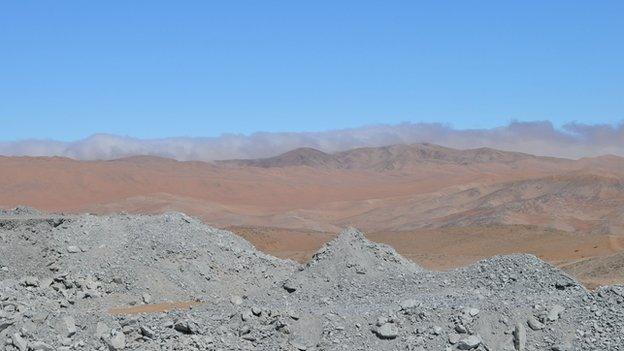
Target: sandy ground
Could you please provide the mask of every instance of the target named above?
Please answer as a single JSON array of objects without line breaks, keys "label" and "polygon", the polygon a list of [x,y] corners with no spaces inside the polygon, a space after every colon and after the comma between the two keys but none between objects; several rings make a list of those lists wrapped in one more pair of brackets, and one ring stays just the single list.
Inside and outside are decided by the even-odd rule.
[{"label": "sandy ground", "polygon": [[148,304],[139,305],[127,307],[113,308],[106,311],[111,315],[133,315],[147,313],[157,313],[170,311],[175,310],[187,310],[202,303],[199,301],[179,301],[177,302],[168,302]]}]

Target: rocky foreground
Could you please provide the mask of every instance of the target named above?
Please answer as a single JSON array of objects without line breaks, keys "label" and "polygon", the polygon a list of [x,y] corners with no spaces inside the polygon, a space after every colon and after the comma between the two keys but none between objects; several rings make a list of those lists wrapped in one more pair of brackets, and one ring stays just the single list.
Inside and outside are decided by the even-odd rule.
[{"label": "rocky foreground", "polygon": [[429,272],[400,256],[392,248],[368,241],[358,230],[348,229],[314,255],[313,259],[303,266],[263,254],[242,239],[230,233],[208,227],[197,220],[178,213],[153,216],[118,215],[110,216],[79,215],[75,216],[50,215],[23,208],[0,213],[0,350],[409,350],[624,350],[624,287],[607,287],[591,292],[555,268],[530,255],[499,256],[448,272]]}]

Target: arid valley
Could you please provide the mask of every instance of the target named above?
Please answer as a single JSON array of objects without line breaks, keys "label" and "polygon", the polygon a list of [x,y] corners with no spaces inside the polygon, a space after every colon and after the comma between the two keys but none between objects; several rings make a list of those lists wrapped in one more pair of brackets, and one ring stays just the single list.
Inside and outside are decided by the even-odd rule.
[{"label": "arid valley", "polygon": [[266,159],[201,162],[181,162],[164,158],[143,156],[107,161],[80,161],[57,157],[0,157],[0,206],[6,208],[25,205],[49,212],[82,213],[158,213],[178,211],[197,217],[209,225],[230,230],[248,240],[259,249],[276,256],[304,262],[325,243],[349,225],[362,230],[370,240],[391,245],[400,253],[428,269],[441,270],[462,266],[498,254],[529,253],[561,267],[590,287],[624,282],[624,159],[613,155],[573,160],[486,149],[459,150],[428,144],[413,144],[373,148],[360,148],[331,154],[308,148],[298,149]]}]

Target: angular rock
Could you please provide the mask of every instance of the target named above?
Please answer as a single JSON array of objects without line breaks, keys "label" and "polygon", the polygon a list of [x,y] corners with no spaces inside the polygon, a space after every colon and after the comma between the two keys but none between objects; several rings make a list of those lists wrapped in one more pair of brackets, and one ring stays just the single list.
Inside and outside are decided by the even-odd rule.
[{"label": "angular rock", "polygon": [[233,305],[237,306],[242,304],[243,302],[243,298],[237,295],[233,295],[232,297],[231,295],[230,301]]},{"label": "angular rock", "polygon": [[515,325],[515,328],[513,333],[514,339],[514,346],[516,351],[525,351],[526,349],[526,345],[527,339],[526,330],[523,324],[519,323]]},{"label": "angular rock", "polygon": [[126,341],[125,334],[122,332],[116,330],[112,330],[110,336],[106,341],[108,348],[112,351],[121,350],[126,348]]},{"label": "angular rock", "polygon": [[482,342],[481,338],[475,335],[470,335],[470,336],[463,338],[458,341],[456,345],[459,350],[470,350],[475,349],[480,346]]},{"label": "angular rock", "polygon": [[98,322],[96,326],[95,338],[100,339],[104,338],[109,335],[110,331],[110,328],[103,322]]},{"label": "angular rock", "polygon": [[1,320],[0,318],[0,333],[15,323],[13,322],[15,321],[11,320],[2,318]]},{"label": "angular rock", "polygon": [[34,341],[36,342],[33,342],[29,345],[29,349],[33,351],[55,351],[56,349],[52,346],[40,341]]},{"label": "angular rock", "polygon": [[284,282],[282,286],[287,292],[292,293],[296,291],[297,290],[297,286],[296,285],[293,281],[289,280],[288,280]]},{"label": "angular rock", "polygon": [[148,293],[143,293],[142,296],[142,301],[146,304],[150,304],[152,302],[152,298],[150,294]]},{"label": "angular rock", "polygon": [[399,332],[398,328],[397,327],[394,323],[385,323],[379,327],[375,330],[375,333],[379,338],[384,339],[393,339],[397,337]]},{"label": "angular rock", "polygon": [[77,327],[75,323],[75,320],[73,316],[66,316],[62,318],[62,320],[63,334],[67,337],[71,337],[75,335],[77,331]]},{"label": "angular rock", "polygon": [[415,299],[408,299],[400,302],[399,305],[402,310],[405,310],[417,307],[418,303]]},{"label": "angular rock", "polygon": [[454,329],[458,333],[463,334],[467,333],[467,331],[466,327],[462,324],[457,324]]},{"label": "angular rock", "polygon": [[536,331],[541,330],[546,326],[538,320],[538,319],[533,316],[530,316],[527,321],[528,326],[533,330]]},{"label": "angular rock", "polygon": [[246,309],[241,313],[241,317],[242,321],[247,321],[251,319],[253,315],[254,315],[250,309]]},{"label": "angular rock", "polygon": [[28,344],[26,340],[22,338],[21,334],[19,333],[14,333],[11,337],[11,341],[13,346],[14,346],[20,351],[27,351],[28,349]]},{"label": "angular rock", "polygon": [[71,245],[73,246],[68,246],[67,248],[67,252],[70,253],[77,253],[81,252],[80,248],[77,246]]},{"label": "angular rock", "polygon": [[154,338],[155,334],[155,332],[151,329],[146,326],[142,326],[140,327],[141,335],[142,335],[148,338]]},{"label": "angular rock", "polygon": [[39,280],[37,277],[29,276],[27,277],[25,277],[22,281],[22,285],[26,286],[27,287],[38,287],[39,285]]},{"label": "angular rock", "polygon": [[293,345],[298,345],[299,349],[304,346],[308,350],[315,349],[319,343],[323,330],[323,325],[320,319],[310,316],[308,316],[291,325],[282,327],[282,329],[291,329],[291,335],[288,341]]},{"label": "angular rock", "polygon": [[480,310],[475,308],[468,308],[465,310],[466,314],[467,314],[473,317],[479,314],[480,312]]},{"label": "angular rock", "polygon": [[192,322],[187,320],[179,320],[181,321],[177,321],[174,325],[174,329],[179,332],[185,334],[196,334],[197,330],[196,324]]},{"label": "angular rock", "polygon": [[565,311],[564,307],[560,305],[553,305],[548,311],[546,318],[549,322],[553,322],[558,320],[560,317],[561,313]]},{"label": "angular rock", "polygon": [[454,345],[458,343],[461,339],[461,335],[459,334],[454,333],[450,333],[448,337],[449,343]]}]

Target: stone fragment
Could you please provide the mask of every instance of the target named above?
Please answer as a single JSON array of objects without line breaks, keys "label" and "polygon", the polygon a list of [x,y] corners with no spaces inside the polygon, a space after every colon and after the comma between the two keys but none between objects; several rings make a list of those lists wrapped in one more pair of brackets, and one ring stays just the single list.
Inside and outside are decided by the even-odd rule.
[{"label": "stone fragment", "polygon": [[246,335],[242,335],[241,338],[245,340],[251,341],[255,341],[256,339],[256,337],[252,334],[244,334]]},{"label": "stone fragment", "polygon": [[1,318],[0,321],[0,333],[6,329],[10,326],[14,324],[14,321],[12,320]]},{"label": "stone fragment", "polygon": [[242,321],[247,321],[251,319],[253,315],[252,311],[250,309],[246,309],[241,313],[241,317]]},{"label": "stone fragment", "polygon": [[51,286],[53,283],[53,279],[51,278],[45,278],[40,281],[40,285],[39,286],[43,288],[47,288]]},{"label": "stone fragment", "polygon": [[381,316],[377,318],[376,324],[377,326],[381,326],[388,322],[388,318],[384,316]]},{"label": "stone fragment", "polygon": [[398,328],[392,323],[384,323],[384,324],[377,328],[375,332],[378,337],[382,339],[393,339],[397,337],[399,332]]},{"label": "stone fragment", "polygon": [[296,340],[290,340],[289,342],[291,346],[292,346],[296,349],[301,351],[305,351],[308,350],[308,347],[305,345]]},{"label": "stone fragment", "polygon": [[12,345],[16,347],[19,351],[27,351],[28,349],[28,345],[26,341],[22,337],[20,333],[14,333],[11,337],[11,341]]},{"label": "stone fragment", "polygon": [[95,335],[97,339],[100,339],[106,337],[110,332],[110,328],[103,322],[98,322],[96,328],[96,330]]},{"label": "stone fragment", "polygon": [[523,324],[519,323],[515,325],[515,328],[513,333],[514,339],[514,346],[516,351],[525,351],[526,349],[527,336],[526,335],[526,330]]},{"label": "stone fragment", "polygon": [[67,337],[71,337],[76,334],[77,330],[74,317],[72,316],[66,316],[62,318],[62,320],[63,334]]},{"label": "stone fragment", "polygon": [[143,293],[142,295],[142,299],[145,304],[148,304],[152,302],[152,298],[150,294],[148,293]]},{"label": "stone fragment", "polygon": [[243,302],[243,298],[237,295],[233,295],[232,297],[231,295],[230,301],[232,304],[237,306],[242,304]]},{"label": "stone fragment", "polygon": [[185,334],[195,334],[197,330],[194,323],[186,320],[179,320],[181,321],[177,321],[174,325],[174,329],[179,332]]},{"label": "stone fragment", "polygon": [[323,330],[323,323],[319,318],[312,316],[307,316],[293,324],[281,327],[287,333],[289,329],[291,335],[289,339],[291,345],[295,344],[300,346],[304,346],[308,350],[317,349],[317,345],[319,344]]},{"label": "stone fragment", "polygon": [[142,335],[148,338],[154,338],[155,334],[153,330],[146,326],[142,326],[140,327],[141,335]]},{"label": "stone fragment", "polygon": [[551,322],[557,321],[560,317],[561,313],[565,310],[565,308],[559,305],[553,305],[549,310],[546,319]]},{"label": "stone fragment", "polygon": [[400,302],[399,305],[401,309],[401,310],[405,310],[409,309],[414,308],[417,306],[418,302],[414,299],[407,299]]},{"label": "stone fragment", "polygon": [[470,350],[475,349],[481,345],[481,338],[475,335],[470,335],[470,336],[460,339],[457,343],[457,348],[460,350]]},{"label": "stone fragment", "polygon": [[239,331],[239,335],[246,335],[250,333],[251,333],[251,327],[248,325],[244,325],[240,327]]},{"label": "stone fragment", "polygon": [[32,342],[29,346],[29,349],[33,351],[55,351],[55,348],[43,342],[39,341],[34,341],[36,342]]},{"label": "stone fragment", "polygon": [[528,326],[533,330],[535,331],[543,329],[546,326],[538,320],[538,319],[533,316],[530,316],[527,321]]},{"label": "stone fragment", "polygon": [[39,280],[37,277],[29,276],[27,277],[25,277],[22,281],[22,285],[26,286],[27,287],[38,287],[39,285]]},{"label": "stone fragment", "polygon": [[448,337],[449,343],[455,345],[453,344],[457,344],[461,338],[461,335],[460,335],[456,333],[450,333]]},{"label": "stone fragment", "polygon": [[81,251],[79,247],[77,246],[71,245],[73,246],[68,246],[67,248],[67,252],[70,253],[79,253]]},{"label": "stone fragment", "polygon": [[459,324],[455,326],[455,331],[458,333],[464,334],[468,332],[467,331],[466,327],[462,324]]},{"label": "stone fragment", "polygon": [[296,285],[291,281],[290,280],[286,280],[282,285],[285,290],[290,293],[295,292],[297,289]]},{"label": "stone fragment", "polygon": [[106,341],[108,348],[112,351],[125,349],[126,345],[126,342],[125,335],[123,332],[116,330],[112,330],[111,333],[110,337]]},{"label": "stone fragment", "polygon": [[479,314],[480,312],[480,310],[475,308],[468,308],[465,310],[466,314],[467,314],[473,317]]}]

